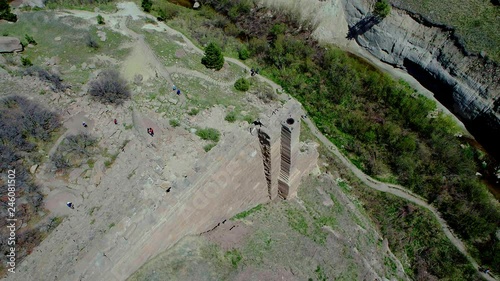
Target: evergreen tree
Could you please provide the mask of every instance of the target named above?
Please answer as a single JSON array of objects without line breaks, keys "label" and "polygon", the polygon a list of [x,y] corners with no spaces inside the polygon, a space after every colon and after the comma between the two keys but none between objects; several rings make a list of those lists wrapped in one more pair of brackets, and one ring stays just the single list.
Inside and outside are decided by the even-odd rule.
[{"label": "evergreen tree", "polygon": [[210,43],[205,49],[205,56],[202,58],[201,63],[207,67],[207,68],[219,70],[223,67],[224,63],[224,58],[221,51],[220,47],[213,43]]},{"label": "evergreen tree", "polygon": [[11,13],[10,6],[7,1],[8,0],[0,0],[0,19],[5,19],[5,20],[14,22],[17,21],[17,15]]},{"label": "evergreen tree", "polygon": [[142,2],[141,6],[144,10],[146,12],[150,12],[152,7],[152,5],[153,5],[151,0],[142,0]]}]

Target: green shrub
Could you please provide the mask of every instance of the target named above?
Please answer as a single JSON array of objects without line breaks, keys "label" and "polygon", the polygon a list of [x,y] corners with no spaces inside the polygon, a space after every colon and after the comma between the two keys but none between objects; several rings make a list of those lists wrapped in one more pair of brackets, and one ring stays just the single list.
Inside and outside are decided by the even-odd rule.
[{"label": "green shrub", "polygon": [[158,15],[157,19],[160,21],[163,21],[170,20],[176,17],[179,13],[179,12],[178,8],[174,6],[172,7],[168,6],[170,7],[164,7],[157,9]]},{"label": "green shrub", "polygon": [[210,43],[205,49],[205,54],[201,61],[201,63],[210,69],[214,69],[219,70],[223,67],[224,63],[224,58],[221,51],[220,47],[213,43]]},{"label": "green shrub", "polygon": [[27,34],[25,34],[25,38],[28,44],[37,45],[37,43],[33,37]]},{"label": "green shrub", "polygon": [[151,10],[153,4],[151,0],[142,0],[141,6],[145,12],[149,13]]},{"label": "green shrub", "polygon": [[220,132],[217,130],[213,128],[206,128],[202,129],[198,129],[196,132],[196,136],[197,134],[201,139],[206,140],[210,140],[214,142],[218,142],[220,138]]},{"label": "green shrub", "polygon": [[23,66],[32,66],[33,64],[29,58],[27,57],[21,57],[21,61]]},{"label": "green shrub", "polygon": [[225,120],[231,123],[235,122],[237,118],[237,116],[236,112],[232,111],[230,112],[226,115]]},{"label": "green shrub", "polygon": [[97,23],[100,25],[104,25],[105,23],[104,19],[99,13],[97,16]]},{"label": "green shrub", "polygon": [[232,219],[233,220],[243,219],[244,218],[248,216],[253,213],[260,211],[263,207],[263,205],[261,204],[258,205],[246,211],[244,211],[235,215]]},{"label": "green shrub", "polygon": [[169,123],[172,127],[176,127],[180,126],[180,122],[176,119],[170,119]]},{"label": "green shrub", "polygon": [[256,118],[250,115],[245,115],[243,118],[243,120],[247,122],[249,124],[250,124],[256,120]]},{"label": "green shrub", "polygon": [[242,260],[242,256],[240,252],[236,249],[234,249],[225,253],[225,257],[230,260],[233,267],[236,268],[238,267],[238,263]]},{"label": "green shrub", "polygon": [[391,8],[391,7],[387,0],[378,0],[375,4],[374,8],[374,12],[373,12],[377,17],[384,18],[390,14]]},{"label": "green shrub", "polygon": [[238,53],[239,59],[244,60],[248,59],[250,56],[250,54],[246,46],[242,46],[238,51]]},{"label": "green shrub", "polygon": [[239,91],[248,91],[250,86],[250,82],[247,79],[243,78],[239,78],[234,84],[235,89]]},{"label": "green shrub", "polygon": [[275,37],[279,35],[284,34],[287,28],[287,26],[283,23],[280,23],[273,25],[271,29],[270,30],[271,35],[275,36]]}]

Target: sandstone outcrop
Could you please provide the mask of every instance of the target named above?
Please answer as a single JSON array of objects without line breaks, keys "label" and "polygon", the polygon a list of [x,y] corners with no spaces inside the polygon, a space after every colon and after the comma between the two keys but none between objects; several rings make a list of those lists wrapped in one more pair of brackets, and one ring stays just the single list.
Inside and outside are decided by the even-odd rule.
[{"label": "sandstone outcrop", "polygon": [[1,38],[0,36],[0,53],[5,53],[18,52],[23,50],[23,47],[19,39],[15,37],[2,36]]}]

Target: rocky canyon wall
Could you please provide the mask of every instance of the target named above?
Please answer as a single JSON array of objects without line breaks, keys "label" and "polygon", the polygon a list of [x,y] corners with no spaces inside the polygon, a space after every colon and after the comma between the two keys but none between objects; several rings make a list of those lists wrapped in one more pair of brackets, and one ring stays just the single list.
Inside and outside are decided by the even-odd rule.
[{"label": "rocky canyon wall", "polygon": [[[361,34],[355,36],[356,42],[382,61],[403,69],[417,79],[423,86],[432,91],[437,99],[464,122],[467,128],[481,143],[498,156],[500,151],[495,143],[500,139],[500,72],[499,66],[482,55],[469,53],[456,36],[451,28],[433,24],[421,16],[404,11],[394,7],[390,15]],[[352,1],[344,1],[345,17],[350,28],[370,17],[371,5],[367,1],[356,0]]]},{"label": "rocky canyon wall", "polygon": [[[312,23],[314,27],[313,35],[321,42],[333,43],[346,50],[367,59],[382,69],[406,80],[421,92],[429,90],[439,102],[460,119],[474,136],[496,156],[500,156],[500,149],[496,143],[500,137],[500,70],[498,64],[490,61],[480,54],[471,54],[460,44],[451,28],[434,24],[422,17],[394,7],[388,17],[377,23],[369,21],[374,1],[360,0],[297,0],[293,1],[277,0],[261,0],[260,5],[281,9],[285,9],[298,14],[301,20]],[[348,40],[347,35],[355,26],[358,32]],[[405,71],[414,78],[399,74],[398,68]],[[391,66],[380,64],[376,59],[391,65]],[[433,96],[428,92],[426,96]]]}]

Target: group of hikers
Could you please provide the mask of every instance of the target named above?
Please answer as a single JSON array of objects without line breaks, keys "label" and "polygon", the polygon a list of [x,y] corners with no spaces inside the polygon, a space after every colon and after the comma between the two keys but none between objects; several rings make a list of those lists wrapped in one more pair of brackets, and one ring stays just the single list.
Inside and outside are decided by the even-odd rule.
[{"label": "group of hikers", "polygon": [[[153,128],[147,128],[147,133],[151,136],[153,137],[154,136],[154,132]],[[174,84],[171,90],[176,91],[177,95],[180,95],[181,93],[180,89],[178,89]],[[68,208],[74,209],[74,204],[71,202],[67,202],[66,204]],[[85,122],[82,122],[83,127],[87,128],[88,126],[89,125]],[[117,118],[113,119],[114,124],[117,125],[118,123]],[[167,189],[166,192],[170,192],[171,188],[171,187]],[[252,72],[253,73],[254,73],[254,70],[252,68]],[[253,76],[254,74],[251,75]],[[123,151],[123,148],[122,149]]]},{"label": "group of hikers", "polygon": [[255,75],[259,74],[259,69],[257,69],[251,68],[250,72],[251,70],[251,76],[255,76]]},{"label": "group of hikers", "polygon": [[[147,133],[152,136],[154,136],[154,132],[153,128],[147,128]],[[83,127],[87,128],[88,126],[86,122],[82,122]],[[117,119],[114,119],[113,121],[116,126],[118,123]],[[180,95],[180,90],[179,93]]]},{"label": "group of hikers", "polygon": [[174,84],[172,88],[173,90],[174,91],[178,91],[176,92],[178,96],[179,94],[180,96],[181,92],[179,88],[178,90],[177,88]]}]

